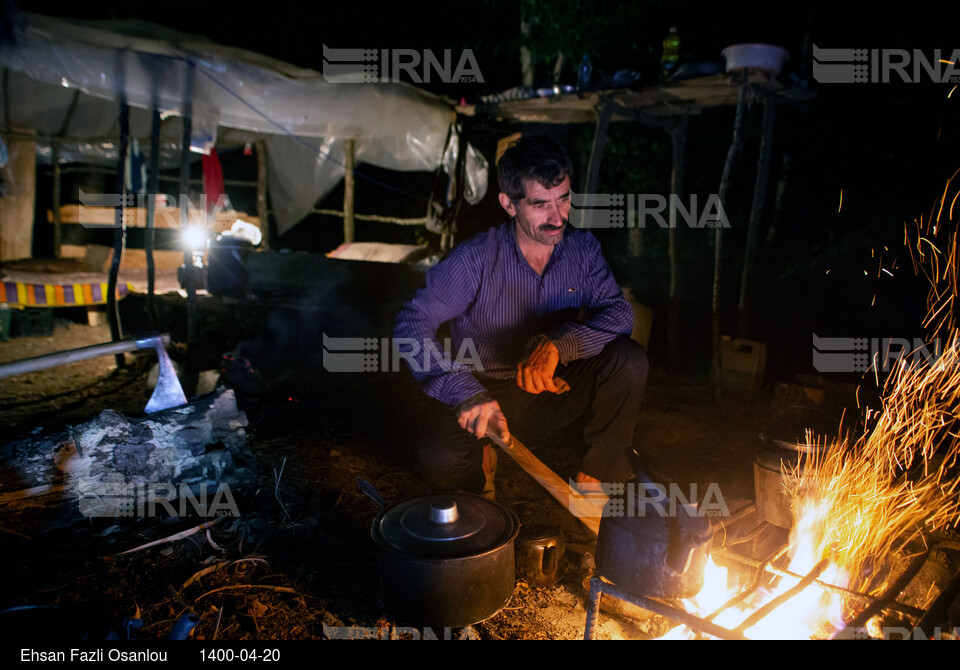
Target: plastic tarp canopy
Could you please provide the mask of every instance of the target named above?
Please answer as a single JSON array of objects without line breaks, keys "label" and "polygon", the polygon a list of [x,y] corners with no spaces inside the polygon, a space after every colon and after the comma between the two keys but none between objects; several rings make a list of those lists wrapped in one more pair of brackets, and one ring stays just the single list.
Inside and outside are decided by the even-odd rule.
[{"label": "plastic tarp canopy", "polygon": [[192,129],[191,147],[201,149],[260,138],[267,142],[268,186],[280,234],[300,221],[344,177],[344,140],[355,138],[355,161],[397,171],[434,171],[440,166],[454,113],[449,101],[403,83],[331,83],[316,71],[297,67],[250,51],[219,45],[199,36],[181,33],[144,21],[76,21],[25,13],[23,29],[13,43],[0,47],[0,67],[5,68],[0,115],[4,127],[37,134],[39,160],[49,162],[51,140],[56,139],[61,145],[61,161],[115,164],[119,137],[118,104],[122,98],[130,105],[130,134],[149,147],[151,109],[161,112],[162,166],[178,165],[184,113],[190,113]]}]

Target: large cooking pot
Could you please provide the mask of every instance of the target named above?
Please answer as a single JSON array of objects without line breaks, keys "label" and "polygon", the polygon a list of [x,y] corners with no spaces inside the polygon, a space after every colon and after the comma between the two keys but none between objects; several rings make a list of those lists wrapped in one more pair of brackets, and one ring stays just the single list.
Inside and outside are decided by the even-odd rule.
[{"label": "large cooking pot", "polygon": [[506,507],[477,495],[459,492],[445,492],[410,498],[383,508],[374,521],[370,534],[381,550],[381,582],[387,611],[398,625],[441,627],[465,627],[493,616],[507,603],[515,587],[515,569],[514,542],[519,530],[519,518]]},{"label": "large cooking pot", "polygon": [[838,420],[817,408],[793,406],[780,411],[768,424],[760,435],[763,445],[754,456],[754,476],[756,509],[761,519],[779,527],[788,529],[793,526],[792,493],[795,487],[798,475],[802,473],[806,463],[811,459],[819,458],[829,446],[831,437],[837,434]]},{"label": "large cooking pot", "polygon": [[666,500],[660,500],[660,490],[644,471],[635,452],[631,452],[636,476],[626,485],[624,497],[611,497],[605,509],[599,529],[596,557],[597,568],[602,575],[622,589],[637,594],[668,598],[686,598],[696,595],[702,587],[712,533],[710,521],[698,515],[696,510],[680,504],[672,505]]}]

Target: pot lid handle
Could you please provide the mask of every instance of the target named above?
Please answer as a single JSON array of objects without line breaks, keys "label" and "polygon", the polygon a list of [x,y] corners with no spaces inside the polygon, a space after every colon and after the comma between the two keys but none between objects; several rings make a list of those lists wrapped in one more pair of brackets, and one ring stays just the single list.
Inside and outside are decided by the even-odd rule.
[{"label": "pot lid handle", "polygon": [[435,502],[431,505],[430,512],[430,518],[434,523],[441,524],[448,524],[456,522],[460,517],[456,502],[452,499],[443,499]]}]

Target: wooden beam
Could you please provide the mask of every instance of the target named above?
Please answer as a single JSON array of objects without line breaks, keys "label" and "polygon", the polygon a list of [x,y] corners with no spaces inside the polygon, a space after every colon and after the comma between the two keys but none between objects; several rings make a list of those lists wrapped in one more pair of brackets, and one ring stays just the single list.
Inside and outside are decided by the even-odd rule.
[{"label": "wooden beam", "polygon": [[[428,217],[408,218],[403,218],[369,214],[353,214],[355,220],[389,223],[405,226],[424,225],[428,222]],[[345,218],[346,214],[342,211],[330,209],[314,209],[309,213]]]}]

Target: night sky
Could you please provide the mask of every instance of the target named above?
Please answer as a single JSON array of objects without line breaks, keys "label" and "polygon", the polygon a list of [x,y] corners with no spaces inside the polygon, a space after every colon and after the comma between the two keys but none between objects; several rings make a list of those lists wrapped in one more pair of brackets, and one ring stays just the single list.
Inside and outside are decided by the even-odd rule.
[{"label": "night sky", "polygon": [[[878,279],[877,249],[887,245],[891,258],[902,251],[904,223],[929,212],[950,176],[960,167],[960,90],[950,98],[952,83],[820,84],[810,79],[810,60],[802,58],[806,35],[821,48],[942,49],[945,57],[960,47],[958,3],[886,3],[652,2],[527,2],[537,14],[532,39],[539,57],[536,85],[551,85],[547,56],[560,48],[568,52],[560,83],[574,83],[580,56],[590,53],[596,78],[622,69],[637,70],[647,84],[656,80],[661,41],[671,25],[679,28],[682,61],[719,61],[722,48],[740,42],[768,42],[785,47],[792,54],[779,80],[810,86],[818,95],[808,110],[785,109],[778,112],[767,220],[784,153],[792,160],[778,235],[762,243],[757,267],[754,338],[782,342],[781,352],[801,347],[803,362],[793,365],[789,355],[772,354],[772,364],[794,372],[807,365],[811,331],[833,336],[914,336],[923,296],[915,281]],[[479,96],[519,85],[520,3],[499,1],[372,4],[291,2],[237,3],[193,1],[76,3],[25,0],[17,4],[26,11],[81,18],[142,18],[320,70],[323,46],[347,48],[472,49],[485,82],[450,86],[435,82],[427,88],[454,99],[476,100]],[[733,322],[747,214],[754,181],[760,106],[750,112],[745,145],[731,184],[724,318]],[[733,109],[706,112],[692,123],[687,148],[689,189],[705,193],[716,191],[732,127]],[[684,291],[690,331],[701,331],[709,304],[712,259],[709,240],[685,230]],[[666,267],[661,257],[647,258],[642,267],[621,255],[622,239],[606,238],[612,265],[656,311],[664,305]],[[641,129],[619,128],[610,140],[651,172],[653,183],[669,186],[669,142]],[[464,213],[465,230],[499,223],[495,202]],[[614,159],[601,176],[601,186],[615,192],[637,192],[637,186],[617,182],[622,172]],[[582,129],[552,129],[575,151],[575,163],[584,165]],[[491,152],[497,135],[510,129],[474,129],[474,141],[485,153]],[[662,250],[664,236],[650,230],[651,252]]]}]

